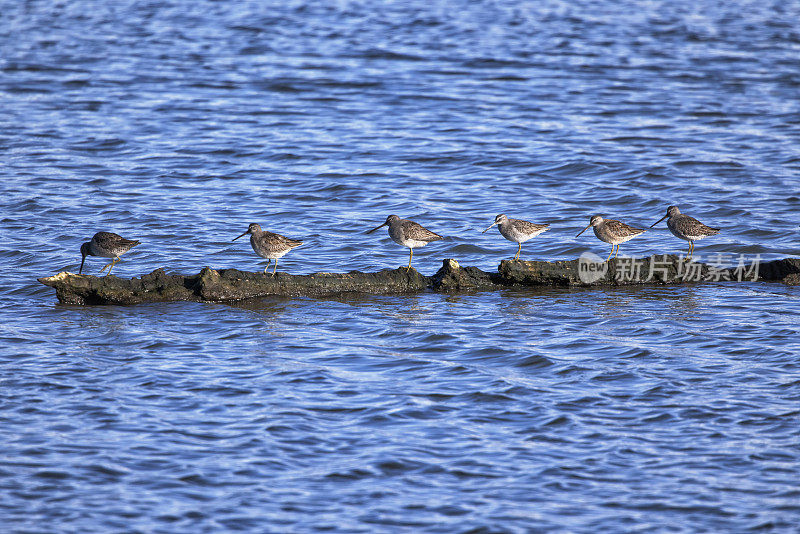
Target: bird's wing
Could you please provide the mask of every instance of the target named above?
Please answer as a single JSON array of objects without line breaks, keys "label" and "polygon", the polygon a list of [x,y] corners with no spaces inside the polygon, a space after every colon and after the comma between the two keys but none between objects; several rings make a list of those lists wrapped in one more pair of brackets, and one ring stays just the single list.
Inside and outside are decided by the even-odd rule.
[{"label": "bird's wing", "polygon": [[682,216],[675,223],[675,227],[677,230],[685,235],[712,235],[719,233],[719,229],[710,227],[702,223],[693,217],[687,216]]},{"label": "bird's wing", "polygon": [[409,220],[404,220],[402,223],[403,234],[408,239],[413,239],[419,241],[432,241],[440,239],[443,239],[443,237],[423,227],[417,223]]},{"label": "bird's wing", "polygon": [[516,219],[512,221],[512,225],[524,233],[529,234],[546,230],[550,225],[548,224],[539,224],[533,223],[528,221]]},{"label": "bird's wing", "polygon": [[606,219],[605,221],[610,231],[615,234],[624,236],[631,235],[637,235],[641,233],[645,232],[645,230],[636,228],[629,225],[620,221],[611,219]]},{"label": "bird's wing", "polygon": [[266,248],[278,251],[288,248],[294,248],[301,245],[303,241],[291,239],[279,234],[267,231],[263,231],[259,237]]}]

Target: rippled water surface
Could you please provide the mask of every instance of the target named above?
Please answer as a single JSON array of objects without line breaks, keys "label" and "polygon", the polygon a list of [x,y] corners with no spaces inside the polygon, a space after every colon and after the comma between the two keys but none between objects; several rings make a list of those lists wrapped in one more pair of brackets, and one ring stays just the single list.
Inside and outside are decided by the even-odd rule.
[{"label": "rippled water surface", "polygon": [[[775,259],[800,254],[800,6],[799,2],[632,1],[516,2],[86,2],[67,2],[0,2],[0,225],[0,314],[0,521],[7,532],[444,532],[795,531],[800,520],[800,295],[794,287],[762,283],[713,283],[676,287],[514,290],[457,294],[345,295],[329,299],[267,299],[233,305],[171,303],[121,307],[64,307],[35,278],[79,267],[79,245],[100,229],[143,241],[113,271],[117,276],[139,276],[159,267],[190,274],[205,266],[259,270],[265,266],[244,240],[232,241],[251,221],[306,243],[280,260],[279,269],[293,274],[405,266],[408,253],[382,233],[364,234],[394,212],[448,237],[415,252],[414,267],[431,275],[446,257],[490,271],[517,249],[493,230],[480,235],[498,212],[553,226],[523,247],[523,258],[553,260],[609,250],[590,233],[574,238],[595,212],[647,228],[673,203],[722,232],[697,244],[696,257]],[[620,253],[640,256],[688,249],[662,225],[623,245]],[[104,260],[87,258],[88,271],[96,274]]]}]

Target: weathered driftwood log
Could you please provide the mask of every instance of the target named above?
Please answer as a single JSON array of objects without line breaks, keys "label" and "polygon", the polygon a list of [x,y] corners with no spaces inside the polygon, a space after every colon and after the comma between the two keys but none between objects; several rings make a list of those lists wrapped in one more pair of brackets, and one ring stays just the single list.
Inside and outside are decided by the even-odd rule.
[{"label": "weathered driftwood log", "polygon": [[800,258],[790,258],[765,262],[755,260],[730,268],[690,261],[683,256],[667,255],[656,255],[643,258],[616,258],[606,263],[601,261],[594,262],[584,259],[550,262],[502,261],[498,269],[501,278],[505,284],[520,285],[604,286],[652,284],[676,284],[698,282],[738,281],[782,281],[792,283],[792,275],[800,274]]},{"label": "weathered driftwood log", "polygon": [[319,273],[308,275],[293,275],[279,272],[273,277],[262,273],[244,272],[233,269],[216,270],[206,267],[199,274],[188,276],[168,274],[162,268],[140,278],[124,279],[114,276],[100,277],[63,272],[53,276],[39,279],[42,284],[55,288],[58,301],[67,304],[132,304],[163,301],[232,301],[271,296],[306,296],[319,297],[351,292],[375,294],[408,293],[426,290],[443,291],[482,290],[514,286],[603,286],[649,284],[672,284],[709,281],[780,281],[797,284],[800,280],[800,258],[791,258],[731,269],[716,268],[710,265],[688,262],[678,256],[656,256],[642,259],[622,258],[606,263],[580,260],[548,262],[503,260],[496,273],[489,273],[474,267],[460,267],[455,260],[444,260],[442,268],[432,276],[425,276],[413,269],[407,272],[405,268],[368,273],[356,271],[345,273]]},{"label": "weathered driftwood log", "polygon": [[104,277],[89,276],[63,272],[51,277],[38,279],[44,284],[56,289],[56,294],[60,302],[68,304],[135,304],[145,302],[174,301],[234,301],[273,295],[286,296],[322,296],[350,292],[384,294],[423,291],[429,286],[428,278],[413,270],[408,272],[403,268],[372,273],[353,272],[340,274],[320,273],[309,275],[292,275],[278,272],[274,277],[258,272],[244,272],[233,269],[217,270],[205,267],[198,274],[189,276],[167,274],[162,268],[140,278],[124,279],[111,275]]}]

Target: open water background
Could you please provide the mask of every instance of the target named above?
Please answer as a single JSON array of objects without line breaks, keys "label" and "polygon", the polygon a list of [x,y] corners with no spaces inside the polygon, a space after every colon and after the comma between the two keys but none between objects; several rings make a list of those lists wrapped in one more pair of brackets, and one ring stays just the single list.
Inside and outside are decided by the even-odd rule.
[{"label": "open water background", "polygon": [[[516,250],[495,231],[480,235],[498,213],[553,225],[550,231],[523,245],[523,258],[556,260],[609,251],[590,232],[575,238],[594,213],[649,227],[672,203],[723,232],[698,244],[696,255],[772,259],[800,254],[800,4],[796,1],[575,1],[231,2],[203,0],[93,2],[0,1],[0,396],[0,523],[4,532],[644,532],[796,532],[800,521],[800,297],[796,288],[760,283],[580,290],[550,289],[475,293],[262,300],[234,305],[171,303],[125,307],[63,307],[36,278],[79,267],[79,245],[101,229],[143,241],[113,273],[137,277],[159,267],[190,274],[205,266],[259,270],[265,265],[244,240],[230,242],[252,222],[306,242],[278,264],[292,274],[405,266],[408,255],[384,234],[363,235],[393,212],[449,237],[415,252],[414,266],[431,275],[448,256],[490,271]],[[634,256],[687,250],[663,225],[621,247]],[[88,272],[98,271],[104,260],[87,258]]]}]

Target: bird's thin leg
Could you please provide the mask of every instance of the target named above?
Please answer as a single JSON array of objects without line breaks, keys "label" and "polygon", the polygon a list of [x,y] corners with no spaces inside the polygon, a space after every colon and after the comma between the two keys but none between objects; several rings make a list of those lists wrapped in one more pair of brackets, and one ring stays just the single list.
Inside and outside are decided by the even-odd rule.
[{"label": "bird's thin leg", "polygon": [[275,261],[273,272],[271,276],[274,277],[276,272],[278,260],[276,258]]},{"label": "bird's thin leg", "polygon": [[410,248],[410,254],[409,263],[407,268],[407,272],[410,271],[412,259],[413,257],[413,248]]},{"label": "bird's thin leg", "polygon": [[272,261],[271,259],[268,259],[268,263],[267,263],[263,272],[266,276],[267,270]]},{"label": "bird's thin leg", "polygon": [[611,258],[612,253],[613,254],[615,246],[612,243],[612,248],[607,259],[604,261],[608,262]]},{"label": "bird's thin leg", "polygon": [[106,267],[108,267],[108,271],[106,274],[106,276],[110,275],[112,269],[115,264],[119,259],[120,258],[116,258],[112,260],[112,262]]},{"label": "bird's thin leg", "polygon": [[617,256],[617,254],[619,251],[619,244],[617,244],[616,247],[616,251],[614,255],[615,260]]},{"label": "bird's thin leg", "polygon": [[109,268],[108,269],[108,273],[106,274],[110,274],[111,270],[111,267],[112,269],[114,264],[117,260],[117,258],[114,258],[111,262],[103,267],[100,271],[101,274],[105,269]]},{"label": "bird's thin leg", "polygon": [[694,246],[693,241],[690,241],[690,248],[688,254],[688,258],[691,259],[693,255],[693,250]]},{"label": "bird's thin leg", "polygon": [[515,256],[514,259],[515,260],[517,260],[519,257],[521,249],[521,243],[518,243],[518,251]]}]

